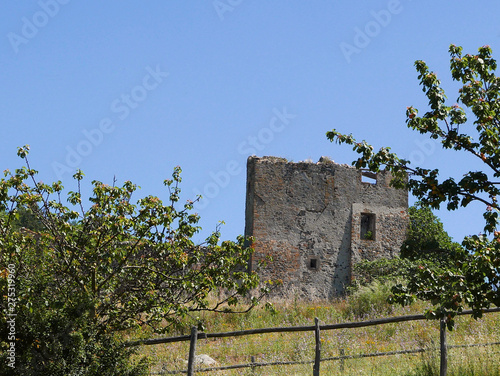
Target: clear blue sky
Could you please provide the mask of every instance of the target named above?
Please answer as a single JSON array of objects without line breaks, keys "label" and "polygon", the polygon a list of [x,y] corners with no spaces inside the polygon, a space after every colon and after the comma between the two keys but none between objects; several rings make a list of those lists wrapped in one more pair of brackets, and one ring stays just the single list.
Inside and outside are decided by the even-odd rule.
[{"label": "clear blue sky", "polygon": [[[395,0],[385,1],[214,0],[170,1],[93,1],[59,0],[22,1],[6,0],[0,3],[0,116],[2,127],[0,142],[0,169],[20,167],[15,147],[31,144],[30,160],[44,181],[62,180],[67,189],[75,189],[71,176],[78,167],[84,171],[88,187],[93,179],[111,183],[115,175],[119,184],[128,179],[142,186],[141,195],[153,194],[168,199],[162,183],[176,165],[182,166],[184,199],[203,193],[207,197],[198,207],[205,234],[224,219],[223,238],[233,239],[244,231],[246,160],[250,154],[280,156],[295,161],[329,156],[338,163],[350,163],[354,156],[348,147],[331,144],[324,134],[333,127],[379,146],[386,146],[424,166],[441,167],[443,176],[459,176],[467,168],[476,168],[458,154],[446,152],[405,127],[405,107],[412,105],[424,111],[427,106],[413,64],[416,59],[425,60],[441,79],[451,102],[455,102],[457,85],[450,80],[448,47],[451,42],[474,54],[479,46],[490,44],[496,57],[500,58],[499,1],[453,2]],[[457,240],[482,230],[481,206],[464,211],[439,213],[448,232]]]}]

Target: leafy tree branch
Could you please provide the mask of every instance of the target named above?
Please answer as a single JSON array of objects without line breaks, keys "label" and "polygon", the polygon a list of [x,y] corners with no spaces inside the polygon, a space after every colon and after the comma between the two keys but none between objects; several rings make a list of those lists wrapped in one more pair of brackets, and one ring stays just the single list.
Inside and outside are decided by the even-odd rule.
[{"label": "leafy tree branch", "polygon": [[[480,47],[476,55],[463,55],[461,47],[450,45],[449,52],[451,57],[450,66],[452,78],[462,84],[458,94],[457,103],[446,105],[446,95],[436,74],[421,60],[415,62],[421,87],[428,100],[428,109],[421,117],[417,108],[409,106],[406,110],[406,123],[407,127],[440,142],[443,148],[464,152],[481,161],[485,168],[481,171],[465,171],[459,181],[451,178],[441,179],[438,170],[411,166],[410,161],[400,158],[386,146],[375,152],[373,147],[365,141],[359,142],[351,135],[343,134],[335,129],[327,132],[327,138],[332,142],[351,145],[360,157],[352,163],[358,168],[369,168],[373,173],[385,168],[393,174],[392,186],[408,189],[424,206],[437,209],[444,205],[450,210],[468,206],[472,201],[484,204],[484,234],[465,238],[462,244],[464,250],[451,253],[451,263],[445,271],[433,270],[422,265],[419,272],[413,276],[407,286],[400,285],[394,289],[394,301],[407,305],[416,298],[429,300],[435,307],[428,312],[429,317],[437,318],[446,317],[451,329],[454,315],[466,306],[473,307],[476,317],[480,317],[482,309],[487,308],[492,304],[500,305],[499,281],[500,271],[500,234],[498,230],[499,212],[498,196],[500,192],[499,182],[500,170],[500,79],[495,73],[497,65],[489,46]],[[474,117],[471,125],[464,108],[468,108]]]},{"label": "leafy tree branch", "polygon": [[[247,246],[248,240],[240,236],[236,241],[221,241],[219,227],[201,244],[196,244],[192,237],[200,231],[198,214],[193,212],[193,200],[180,205],[181,167],[174,168],[172,178],[164,181],[168,194],[168,202],[164,204],[158,197],[146,196],[133,203],[131,199],[138,187],[127,180],[122,186],[93,181],[88,210],[84,207],[81,190],[84,174],[78,170],[74,176],[78,189],[67,193],[68,207],[63,201],[63,186],[61,182],[47,184],[37,180],[37,171],[31,168],[27,156],[28,146],[18,149],[18,155],[25,161],[25,166],[12,172],[5,170],[0,187],[0,288],[5,292],[8,286],[7,265],[16,265],[16,309],[19,325],[16,344],[20,365],[15,371],[24,375],[65,375],[86,370],[87,374],[127,374],[125,370],[131,350],[120,350],[116,335],[126,329],[147,326],[159,334],[185,326],[192,314],[201,311],[235,313],[251,310],[268,293],[268,285],[260,283],[257,271],[247,272],[248,262],[253,250]],[[1,347],[6,348],[7,302],[2,300],[0,318]],[[103,353],[110,359],[121,360],[122,368],[113,364],[104,372],[101,367]],[[2,366],[8,363],[0,355]],[[93,341],[96,345],[88,347],[88,341]]]}]

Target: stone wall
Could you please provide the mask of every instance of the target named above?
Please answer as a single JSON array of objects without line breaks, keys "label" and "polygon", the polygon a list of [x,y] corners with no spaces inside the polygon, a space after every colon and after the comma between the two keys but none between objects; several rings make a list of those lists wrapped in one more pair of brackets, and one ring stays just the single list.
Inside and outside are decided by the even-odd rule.
[{"label": "stone wall", "polygon": [[382,257],[392,257],[398,253],[406,232],[408,199],[407,192],[389,187],[390,175],[384,172],[376,174],[365,173],[350,166],[336,164],[324,157],[317,163],[300,162],[294,163],[275,157],[249,157],[247,164],[247,193],[245,235],[255,237],[254,245],[255,252],[251,263],[254,269],[257,262],[271,256],[273,260],[261,272],[262,279],[281,279],[284,283],[278,294],[315,299],[330,299],[343,293],[350,282],[353,263],[365,259],[371,260]]}]

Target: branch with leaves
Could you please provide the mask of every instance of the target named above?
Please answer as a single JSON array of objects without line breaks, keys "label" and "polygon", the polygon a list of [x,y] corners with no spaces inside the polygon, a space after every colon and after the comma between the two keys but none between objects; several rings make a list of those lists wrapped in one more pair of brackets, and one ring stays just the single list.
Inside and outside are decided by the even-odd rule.
[{"label": "branch with leaves", "polygon": [[[186,325],[194,312],[207,311],[232,313],[245,312],[257,305],[269,290],[269,285],[260,283],[257,271],[247,272],[247,265],[253,250],[246,245],[252,243],[241,236],[235,241],[221,241],[219,227],[201,244],[196,244],[192,238],[200,231],[198,214],[193,212],[194,201],[188,201],[178,209],[180,197],[181,168],[176,166],[171,178],[164,181],[167,190],[168,202],[164,204],[158,197],[147,196],[132,204],[131,198],[139,187],[128,181],[121,186],[94,181],[88,209],[84,205],[81,190],[84,174],[78,170],[74,176],[78,189],[67,194],[68,206],[63,201],[63,186],[61,182],[46,184],[36,179],[37,171],[31,168],[27,158],[29,150],[28,146],[18,149],[18,155],[25,160],[25,166],[13,172],[5,171],[0,185],[0,267],[14,263],[18,272],[18,316],[25,335],[18,340],[20,348],[26,347],[25,353],[19,350],[18,355],[39,370],[43,368],[30,353],[33,341],[37,340],[44,356],[64,356],[67,352],[66,345],[75,346],[74,341],[56,345],[45,338],[40,328],[53,327],[55,321],[64,321],[69,333],[80,333],[96,342],[132,327],[149,326],[159,334]],[[39,226],[35,230],[16,227],[16,219],[24,212],[28,212]],[[0,332],[3,341],[6,337],[6,302],[1,301]],[[0,288],[5,292],[7,281],[5,272],[0,279]],[[64,359],[61,364],[77,360]]]},{"label": "branch with leaves", "polygon": [[[427,98],[429,109],[421,116],[415,107],[406,108],[406,123],[409,128],[440,142],[443,148],[466,153],[485,164],[483,171],[464,171],[462,178],[458,181],[453,178],[440,179],[439,170],[411,166],[410,161],[400,158],[387,146],[376,152],[366,141],[359,142],[351,135],[346,135],[334,130],[327,132],[327,138],[332,142],[351,145],[360,157],[352,163],[358,168],[367,168],[374,173],[387,168],[393,176],[392,186],[409,190],[424,206],[438,210],[444,203],[449,211],[468,206],[472,201],[484,204],[483,218],[485,222],[484,230],[486,234],[465,238],[463,243],[464,251],[454,253],[455,267],[441,273],[422,266],[407,286],[396,286],[393,301],[406,304],[418,298],[430,301],[436,307],[428,312],[430,317],[447,317],[451,328],[454,315],[468,305],[474,309],[476,317],[480,317],[482,309],[487,308],[492,304],[500,305],[499,281],[500,269],[500,233],[497,229],[500,209],[497,198],[500,193],[500,80],[495,74],[497,63],[492,57],[492,49],[488,46],[481,47],[476,55],[463,55],[461,47],[451,45],[449,51],[451,56],[450,68],[453,79],[462,83],[456,104],[446,106],[446,95],[436,74],[421,60],[415,62],[421,87]],[[475,118],[471,127],[464,108],[468,108]]]}]

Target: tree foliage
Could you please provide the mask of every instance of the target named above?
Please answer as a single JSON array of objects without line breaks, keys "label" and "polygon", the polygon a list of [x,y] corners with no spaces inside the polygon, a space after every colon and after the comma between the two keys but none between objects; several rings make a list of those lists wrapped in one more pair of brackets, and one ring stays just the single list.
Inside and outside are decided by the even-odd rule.
[{"label": "tree foliage", "polygon": [[[500,192],[500,98],[500,78],[494,74],[498,64],[492,57],[492,49],[488,46],[481,47],[476,55],[463,55],[461,47],[451,45],[449,50],[451,57],[450,66],[452,78],[461,83],[457,103],[450,106],[446,105],[446,95],[437,76],[423,61],[416,61],[415,65],[422,88],[429,101],[429,109],[421,116],[415,107],[407,107],[406,114],[408,127],[442,143],[442,148],[466,153],[483,164],[484,169],[480,171],[464,171],[461,179],[441,178],[437,169],[410,166],[410,162],[400,158],[386,146],[377,151],[365,141],[359,142],[351,135],[346,135],[334,130],[327,132],[327,137],[332,141],[351,145],[360,157],[352,163],[359,168],[368,168],[375,173],[383,168],[390,170],[394,177],[392,183],[395,187],[408,189],[424,206],[437,209],[444,205],[450,210],[468,206],[472,202],[483,203],[484,209],[485,233],[465,238],[462,244],[465,250],[454,252],[452,262],[454,266],[443,272],[437,272],[423,266],[412,278],[408,286],[399,286],[394,289],[394,301],[407,304],[417,298],[428,300],[435,306],[428,311],[428,317],[446,317],[450,328],[453,324],[453,317],[466,306],[472,307],[475,317],[480,317],[484,308],[500,304],[500,291],[496,288],[500,281],[500,234],[498,230],[499,206],[497,198]],[[471,125],[464,108],[469,108],[474,118]]]},{"label": "tree foliage", "polygon": [[385,284],[393,284],[397,281],[408,281],[418,267],[422,265],[432,269],[443,269],[454,267],[453,258],[453,252],[459,252],[461,248],[459,244],[453,241],[445,230],[439,218],[427,207],[423,207],[418,202],[413,206],[409,207],[408,211],[409,217],[409,224],[405,241],[402,243],[399,257],[389,258],[383,258],[371,261],[362,261],[354,265],[355,286],[366,286],[375,281]]},{"label": "tree foliage", "polygon": [[[144,370],[143,363],[132,367],[128,362],[131,351],[122,347],[117,334],[126,329],[137,327],[150,327],[154,332],[161,333],[184,326],[187,316],[195,317],[199,311],[235,312],[252,308],[266,292],[266,287],[258,291],[259,279],[256,272],[247,273],[247,263],[252,251],[241,236],[236,242],[220,240],[220,231],[216,230],[201,245],[193,242],[193,236],[200,231],[198,214],[193,213],[193,201],[188,201],[179,210],[181,169],[176,166],[171,179],[165,181],[169,199],[165,205],[158,197],[148,196],[133,203],[132,196],[138,187],[127,180],[121,187],[94,181],[89,207],[84,203],[80,188],[84,175],[80,170],[74,176],[78,189],[67,194],[68,207],[63,200],[62,182],[47,184],[36,180],[37,172],[30,167],[27,159],[28,147],[19,148],[18,154],[27,164],[13,173],[5,171],[0,183],[0,263],[0,287],[3,296],[15,283],[15,304],[9,307],[7,299],[1,302],[0,326],[2,374],[37,375],[116,375],[139,374]],[[9,308],[16,314],[15,325],[16,369],[9,368],[5,350],[10,346],[7,325]]]},{"label": "tree foliage", "polygon": [[409,224],[407,236],[401,247],[401,257],[413,261],[418,261],[427,260],[436,264],[442,267],[453,265],[449,262],[453,259],[453,252],[460,251],[460,245],[452,240],[448,233],[444,230],[443,225],[439,218],[435,215],[429,207],[424,207],[419,202],[408,209],[409,219]]},{"label": "tree foliage", "polygon": [[28,208],[19,207],[17,211],[16,215],[12,223],[13,228],[18,229],[25,228],[34,231],[39,232],[44,230],[44,227],[42,223],[30,209]]}]

